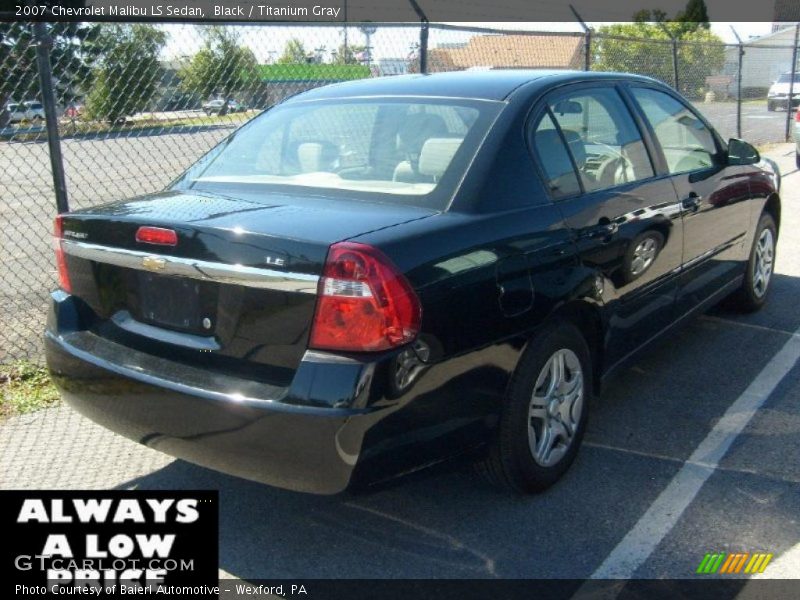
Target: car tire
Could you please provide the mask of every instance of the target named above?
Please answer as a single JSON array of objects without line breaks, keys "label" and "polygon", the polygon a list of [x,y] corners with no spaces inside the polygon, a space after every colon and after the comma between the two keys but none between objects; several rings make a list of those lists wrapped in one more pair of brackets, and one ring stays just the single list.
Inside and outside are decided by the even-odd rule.
[{"label": "car tire", "polygon": [[770,112],[775,112],[776,108],[774,103],[768,101],[767,106],[767,110]]},{"label": "car tire", "polygon": [[795,151],[797,152],[795,154],[796,162],[796,166],[799,170],[800,168],[800,152]]},{"label": "car tire", "polygon": [[[476,464],[477,471],[496,487],[522,494],[541,492],[554,484],[567,470],[575,458],[585,431],[588,415],[588,405],[592,388],[592,366],[589,349],[582,335],[574,325],[565,321],[558,321],[547,326],[531,339],[518,364],[510,383],[506,399],[502,408],[499,424],[487,455]],[[553,376],[558,377],[559,385],[553,385]]]},{"label": "car tire", "polygon": [[777,231],[775,221],[771,214],[765,212],[761,215],[755,235],[742,285],[731,297],[734,307],[742,312],[754,312],[760,309],[766,302],[772,277],[776,253]]}]

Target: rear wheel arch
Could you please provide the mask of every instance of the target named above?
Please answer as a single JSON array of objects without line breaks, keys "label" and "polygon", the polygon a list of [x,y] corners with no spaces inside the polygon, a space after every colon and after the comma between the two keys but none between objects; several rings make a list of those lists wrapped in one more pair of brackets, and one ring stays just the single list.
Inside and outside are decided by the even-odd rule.
[{"label": "rear wheel arch", "polygon": [[764,206],[763,211],[768,213],[774,218],[776,229],[776,233],[779,233],[781,216],[781,203],[780,198],[777,193],[773,193],[768,198]]},{"label": "rear wheel arch", "polygon": [[[532,340],[544,329],[560,321],[565,321],[571,324],[580,332],[589,348],[593,374],[593,392],[599,395],[604,353],[604,328],[599,307],[589,301],[577,299],[567,302],[556,309],[534,330],[528,334],[525,346]],[[520,356],[524,353],[525,347],[523,347]]]},{"label": "rear wheel arch", "polygon": [[593,376],[593,392],[599,395],[602,372],[604,340],[604,329],[599,307],[585,300],[573,300],[562,306],[554,312],[553,318],[566,320],[575,326],[583,336],[589,348],[592,364]]},{"label": "rear wheel arch", "polygon": [[[593,394],[594,367],[585,334],[575,325],[584,318],[583,309],[570,307],[549,318],[531,333],[510,383],[499,418],[495,434],[490,441],[487,453],[476,462],[477,471],[495,485],[519,493],[539,492],[553,484],[566,472],[576,455],[585,431],[590,399]],[[561,358],[561,368],[552,365]],[[556,457],[551,452],[561,452]]]}]

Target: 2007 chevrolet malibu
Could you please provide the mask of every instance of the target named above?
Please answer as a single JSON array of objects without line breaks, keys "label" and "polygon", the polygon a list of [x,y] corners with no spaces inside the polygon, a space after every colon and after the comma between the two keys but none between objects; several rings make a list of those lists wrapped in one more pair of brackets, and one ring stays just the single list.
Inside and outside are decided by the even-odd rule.
[{"label": "2007 chevrolet malibu", "polygon": [[752,146],[735,138],[726,143],[685,99],[655,80],[620,74],[530,71],[484,71],[373,79],[320,88],[298,95],[252,120],[203,157],[166,191],[57,217],[56,249],[60,288],[53,295],[45,338],[49,367],[66,401],[96,422],[153,448],[231,474],[290,489],[329,494],[360,484],[379,482],[459,454],[471,453],[490,480],[518,492],[536,492],[553,484],[573,463],[586,428],[590,397],[600,393],[603,382],[689,316],[728,297],[745,311],[761,308],[768,295],[780,219],[779,174]]}]

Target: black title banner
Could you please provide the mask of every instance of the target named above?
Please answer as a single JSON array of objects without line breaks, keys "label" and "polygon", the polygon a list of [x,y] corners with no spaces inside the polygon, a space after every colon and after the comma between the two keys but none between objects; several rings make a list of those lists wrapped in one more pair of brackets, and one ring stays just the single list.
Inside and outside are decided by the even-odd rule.
[{"label": "black title banner", "polygon": [[[145,0],[0,0],[0,20],[88,21],[142,21],[165,22],[173,21],[280,22],[421,22],[576,22],[573,6],[585,22],[633,21],[634,12],[645,10],[663,10],[668,19],[677,15],[686,8],[687,0],[640,0],[634,5],[624,0],[476,0],[467,3],[462,0]],[[705,0],[710,21],[793,22],[800,21],[800,0],[777,0],[767,3],[750,0]]]},{"label": "black title banner", "polygon": [[219,593],[218,580],[218,491],[30,491],[1,491],[0,496],[0,517],[3,521],[3,546],[0,558],[3,587],[8,597],[31,595],[74,595],[117,596],[125,594],[173,594],[216,597]]}]

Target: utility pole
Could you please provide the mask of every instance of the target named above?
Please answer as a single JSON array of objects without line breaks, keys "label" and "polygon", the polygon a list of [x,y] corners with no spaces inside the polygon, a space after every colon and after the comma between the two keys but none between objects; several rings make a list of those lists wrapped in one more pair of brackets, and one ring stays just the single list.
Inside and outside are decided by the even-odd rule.
[{"label": "utility pole", "polygon": [[371,43],[371,36],[378,31],[376,27],[368,25],[363,25],[359,27],[360,31],[364,34],[366,42],[366,47],[365,51],[366,55],[366,62],[367,66],[371,66],[372,55],[371,52],[372,48]]}]

